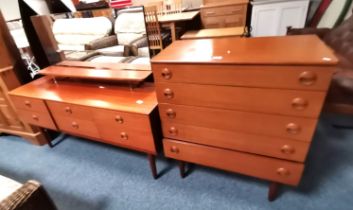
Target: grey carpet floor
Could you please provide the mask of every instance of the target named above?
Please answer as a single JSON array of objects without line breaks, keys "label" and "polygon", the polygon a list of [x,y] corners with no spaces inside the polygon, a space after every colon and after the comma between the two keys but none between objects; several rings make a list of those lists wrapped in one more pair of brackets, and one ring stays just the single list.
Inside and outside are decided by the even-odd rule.
[{"label": "grey carpet floor", "polygon": [[195,210],[216,209],[241,209],[245,210],[268,209],[306,209],[321,209],[338,210],[353,209],[353,130],[333,128],[329,119],[323,118],[320,122],[307,160],[307,164],[301,184],[298,188],[284,187],[280,196],[275,202],[269,203],[266,198],[268,187],[268,182],[261,180],[196,165],[186,179],[179,179],[178,168],[174,162],[163,158],[158,158],[157,167],[162,175],[158,180],[154,180],[151,176],[147,159],[144,154],[89,141],[75,137],[68,136],[65,140],[52,149],[46,146],[40,147],[30,145],[18,137],[10,136],[0,137],[0,174],[4,175],[19,181],[24,182],[29,179],[36,179],[42,183],[60,210],[107,210],[130,209],[191,209]]}]

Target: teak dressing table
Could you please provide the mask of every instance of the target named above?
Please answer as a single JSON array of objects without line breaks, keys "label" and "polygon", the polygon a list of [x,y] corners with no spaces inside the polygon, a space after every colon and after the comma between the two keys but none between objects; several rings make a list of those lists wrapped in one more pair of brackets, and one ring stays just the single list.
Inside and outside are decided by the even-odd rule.
[{"label": "teak dressing table", "polygon": [[57,65],[51,66],[41,71],[45,76],[11,91],[10,95],[20,117],[25,121],[31,124],[50,129],[59,131],[97,141],[146,153],[148,156],[153,177],[157,178],[155,159],[158,147],[159,120],[157,108],[157,100],[154,85],[149,83],[144,83],[145,79],[152,74],[152,72],[137,69],[133,66],[124,65],[124,69],[117,69],[113,70],[105,69],[95,69],[84,67],[67,67],[64,62]]},{"label": "teak dressing table", "polygon": [[265,179],[271,181],[268,197],[270,201],[274,200],[280,183],[295,186],[299,184],[304,168],[305,161],[321,110],[337,61],[332,51],[314,35],[304,36],[254,38],[229,38],[177,41],[152,59],[152,69],[155,77],[159,110],[162,123],[164,152],[167,157],[179,160],[181,177],[184,177],[185,161]]}]

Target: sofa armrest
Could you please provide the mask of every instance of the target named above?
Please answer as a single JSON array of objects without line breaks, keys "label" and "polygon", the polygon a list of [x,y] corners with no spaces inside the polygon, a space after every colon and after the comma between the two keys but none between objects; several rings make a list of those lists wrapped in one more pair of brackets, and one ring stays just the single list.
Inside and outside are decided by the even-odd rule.
[{"label": "sofa armrest", "polygon": [[142,37],[131,42],[130,49],[130,50],[134,56],[138,56],[138,49],[144,47],[148,47],[148,40],[146,36]]},{"label": "sofa armrest", "polygon": [[94,50],[103,48],[108,47],[115,46],[113,45],[118,45],[118,43],[116,35],[112,35],[110,36],[101,38],[94,40],[87,44],[85,44],[85,50]]},{"label": "sofa armrest", "polygon": [[301,35],[312,34],[316,35],[321,39],[327,35],[331,30],[332,29],[326,28],[309,28],[311,27],[303,28],[296,28],[288,27],[287,30],[287,35]]},{"label": "sofa armrest", "polygon": [[36,210],[40,209],[53,210],[57,210],[55,205],[45,190],[41,185],[41,184],[35,181],[32,180],[28,181],[4,200],[0,202],[0,209],[15,210]]}]

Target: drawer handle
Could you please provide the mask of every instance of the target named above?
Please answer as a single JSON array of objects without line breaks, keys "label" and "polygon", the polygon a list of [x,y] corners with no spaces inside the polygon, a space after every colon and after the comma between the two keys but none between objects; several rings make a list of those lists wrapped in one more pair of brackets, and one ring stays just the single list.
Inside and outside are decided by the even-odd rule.
[{"label": "drawer handle", "polygon": [[172,135],[177,135],[178,131],[177,128],[176,128],[173,126],[169,128],[169,133]]},{"label": "drawer handle", "polygon": [[120,134],[120,138],[124,140],[128,140],[128,134],[125,132],[121,132]]},{"label": "drawer handle", "polygon": [[72,122],[71,124],[73,128],[78,129],[79,127],[78,123],[76,122]]},{"label": "drawer handle", "polygon": [[213,11],[211,12],[206,12],[206,15],[213,15],[217,14]]},{"label": "drawer handle", "polygon": [[305,109],[308,105],[308,101],[305,99],[298,97],[296,99],[295,97],[292,101],[292,104],[291,104],[293,108],[297,110],[301,110]]},{"label": "drawer handle", "polygon": [[173,92],[170,88],[166,88],[164,91],[164,96],[168,99],[172,99],[174,97],[174,93]]},{"label": "drawer handle", "polygon": [[302,72],[299,77],[299,82],[304,85],[308,86],[312,85],[316,82],[317,78],[317,76],[314,72],[308,71],[304,71],[306,72]]},{"label": "drawer handle", "polygon": [[36,115],[32,115],[32,119],[36,121],[39,121],[39,117]]},{"label": "drawer handle", "polygon": [[166,113],[167,116],[172,119],[176,117],[176,114],[174,110],[170,108],[170,109],[167,110]]},{"label": "drawer handle", "polygon": [[65,112],[69,114],[72,114],[72,111],[70,107],[65,107]]},{"label": "drawer handle", "polygon": [[167,80],[171,79],[172,75],[172,73],[168,68],[164,68],[161,73],[162,77]]},{"label": "drawer handle", "polygon": [[284,145],[281,149],[281,152],[285,154],[292,154],[296,151],[295,150],[292,146],[288,145]]},{"label": "drawer handle", "polygon": [[124,119],[119,115],[118,115],[115,117],[115,121],[120,124],[123,124],[124,123]]},{"label": "drawer handle", "polygon": [[174,153],[178,154],[179,153],[179,149],[175,146],[172,146],[170,149],[171,152]]},{"label": "drawer handle", "polygon": [[284,168],[278,168],[276,172],[277,172],[278,175],[283,176],[289,176],[290,174],[289,170],[288,170]]},{"label": "drawer handle", "polygon": [[26,106],[30,108],[31,108],[31,104],[30,101],[25,100],[27,101],[24,102],[25,106]]},{"label": "drawer handle", "polygon": [[287,123],[286,129],[287,133],[292,134],[298,134],[301,130],[301,128],[298,124],[294,123],[289,123],[288,125]]}]

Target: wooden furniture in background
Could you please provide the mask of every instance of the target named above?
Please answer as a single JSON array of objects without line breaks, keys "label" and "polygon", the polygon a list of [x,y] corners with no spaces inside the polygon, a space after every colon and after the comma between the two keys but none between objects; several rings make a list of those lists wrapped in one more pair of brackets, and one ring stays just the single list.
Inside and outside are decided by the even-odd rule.
[{"label": "wooden furniture in background", "polygon": [[30,75],[27,74],[27,70],[21,58],[20,54],[10,33],[8,29],[0,11],[0,13],[0,85],[0,132],[3,133],[11,134],[20,136],[34,144],[42,145],[47,143],[46,139],[46,135],[37,127],[33,127],[19,119],[12,102],[8,95],[8,92],[24,83],[30,80],[30,78],[25,77]]},{"label": "wooden furniture in background", "polygon": [[[154,178],[157,178],[157,174],[155,162],[155,156],[158,150],[159,122],[155,89],[152,84],[140,84],[138,87],[124,84],[125,82],[138,81],[139,83],[152,72],[136,70],[130,71],[117,69],[112,71],[104,69],[92,69],[74,67],[56,66],[52,66],[40,71],[48,75],[11,91],[11,97],[18,113],[24,121],[34,125],[55,130],[109,144],[147,153],[152,173]],[[85,74],[78,77],[78,73]]]},{"label": "wooden furniture in background", "polygon": [[230,27],[228,28],[221,28],[207,29],[203,29],[196,31],[189,31],[182,35],[181,39],[196,39],[213,38],[232,37],[238,37],[247,35],[247,31],[246,27]]},{"label": "wooden furniture in background", "polygon": [[157,6],[146,6],[144,9],[145,18],[146,26],[146,31],[148,36],[149,48],[153,53],[154,55],[156,50],[160,51],[164,48],[163,44],[163,40],[160,26],[158,20],[157,10]]},{"label": "wooden furniture in background", "polygon": [[214,28],[235,27],[245,27],[246,23],[247,8],[249,0],[204,0],[203,4],[201,7],[201,18],[204,28]]},{"label": "wooden furniture in background", "polygon": [[196,40],[183,40],[174,43],[152,59],[152,68],[155,78],[159,110],[162,122],[164,152],[167,157],[176,159],[180,161],[181,176],[184,176],[184,161],[213,167],[265,179],[272,182],[269,192],[269,200],[273,200],[276,196],[279,183],[296,186],[299,184],[304,168],[304,164],[332,75],[337,61],[331,50],[324,45],[316,36],[294,36],[288,37],[254,38],[247,39],[227,38]]}]

